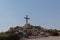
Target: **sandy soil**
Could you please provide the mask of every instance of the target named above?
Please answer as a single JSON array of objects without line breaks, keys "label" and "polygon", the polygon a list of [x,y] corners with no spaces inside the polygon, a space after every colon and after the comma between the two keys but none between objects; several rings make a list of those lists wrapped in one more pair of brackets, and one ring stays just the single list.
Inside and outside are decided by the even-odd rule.
[{"label": "sandy soil", "polygon": [[30,39],[26,39],[29,40],[60,40],[60,36],[56,37],[54,37],[50,36],[52,37],[46,37],[40,38]]}]

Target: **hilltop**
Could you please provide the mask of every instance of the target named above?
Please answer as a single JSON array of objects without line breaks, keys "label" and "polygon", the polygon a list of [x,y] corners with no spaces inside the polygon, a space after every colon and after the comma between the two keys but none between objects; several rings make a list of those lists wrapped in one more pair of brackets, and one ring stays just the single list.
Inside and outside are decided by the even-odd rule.
[{"label": "hilltop", "polygon": [[34,38],[43,37],[56,36],[60,36],[60,31],[55,29],[54,30],[52,29],[46,29],[40,26],[34,26],[30,24],[26,24],[22,27],[18,26],[14,27],[11,27],[8,31],[4,32],[1,32],[0,34],[0,38],[1,40],[5,38],[6,39],[13,40],[11,39],[16,40],[23,38],[27,38],[29,39]]}]

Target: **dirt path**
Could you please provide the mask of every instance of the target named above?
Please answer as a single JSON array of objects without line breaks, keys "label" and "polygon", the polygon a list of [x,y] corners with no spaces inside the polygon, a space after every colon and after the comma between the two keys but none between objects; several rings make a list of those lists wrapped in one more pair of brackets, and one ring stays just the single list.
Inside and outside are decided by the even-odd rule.
[{"label": "dirt path", "polygon": [[60,36],[56,37],[48,37],[40,38],[30,39],[26,39],[29,40],[60,40]]}]

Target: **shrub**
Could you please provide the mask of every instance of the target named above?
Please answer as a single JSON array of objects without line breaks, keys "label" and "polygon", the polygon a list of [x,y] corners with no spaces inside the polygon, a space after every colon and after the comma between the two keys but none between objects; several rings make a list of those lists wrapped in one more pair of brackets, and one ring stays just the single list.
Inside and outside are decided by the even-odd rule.
[{"label": "shrub", "polygon": [[57,32],[53,32],[53,36],[59,36],[59,33]]},{"label": "shrub", "polygon": [[5,34],[0,34],[0,40],[18,40],[19,38],[20,37],[16,34],[11,35]]}]

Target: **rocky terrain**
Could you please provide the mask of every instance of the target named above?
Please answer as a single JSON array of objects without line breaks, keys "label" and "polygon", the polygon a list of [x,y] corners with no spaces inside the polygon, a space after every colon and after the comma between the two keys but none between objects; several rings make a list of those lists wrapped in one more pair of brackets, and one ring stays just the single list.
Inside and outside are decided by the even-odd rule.
[{"label": "rocky terrain", "polygon": [[[49,39],[53,40],[52,39],[54,40],[54,38],[59,39],[60,37],[57,36],[60,36],[60,30],[52,29],[46,29],[40,26],[34,26],[29,24],[25,24],[22,28],[21,26],[11,27],[8,31],[4,32],[1,32],[0,35],[0,40],[26,40],[24,39],[29,40],[51,40]],[[51,37],[52,36],[54,37]],[[56,36],[58,37],[55,37]]]}]

